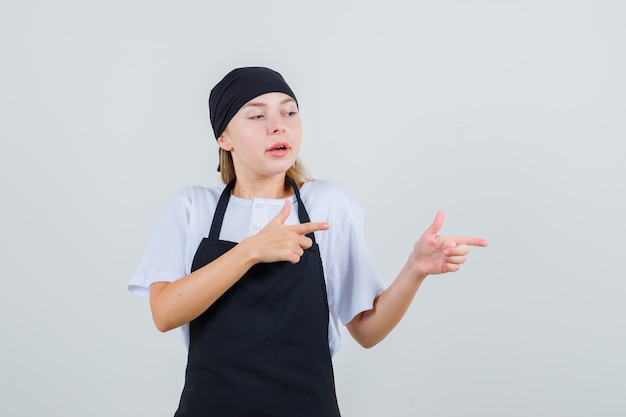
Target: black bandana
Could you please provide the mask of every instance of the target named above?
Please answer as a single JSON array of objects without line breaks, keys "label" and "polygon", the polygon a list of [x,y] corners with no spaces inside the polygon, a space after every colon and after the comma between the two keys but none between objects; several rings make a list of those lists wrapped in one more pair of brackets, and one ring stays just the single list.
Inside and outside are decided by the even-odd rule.
[{"label": "black bandana", "polygon": [[288,95],[298,102],[293,92],[279,73],[268,68],[260,67],[246,67],[236,69],[227,74],[210,92],[209,101],[210,119],[216,139],[221,135],[232,118],[248,101],[263,94],[274,92],[280,92]]}]

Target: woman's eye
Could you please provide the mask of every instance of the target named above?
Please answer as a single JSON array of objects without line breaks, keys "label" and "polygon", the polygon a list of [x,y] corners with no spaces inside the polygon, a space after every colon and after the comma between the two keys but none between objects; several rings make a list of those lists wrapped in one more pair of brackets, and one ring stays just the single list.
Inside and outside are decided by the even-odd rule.
[{"label": "woman's eye", "polygon": [[263,118],[265,116],[261,115],[254,115],[250,117],[250,119],[255,120],[259,120]]},{"label": "woman's eye", "polygon": [[288,114],[286,115],[290,116],[294,116],[299,113],[296,111],[290,111],[286,113]]}]

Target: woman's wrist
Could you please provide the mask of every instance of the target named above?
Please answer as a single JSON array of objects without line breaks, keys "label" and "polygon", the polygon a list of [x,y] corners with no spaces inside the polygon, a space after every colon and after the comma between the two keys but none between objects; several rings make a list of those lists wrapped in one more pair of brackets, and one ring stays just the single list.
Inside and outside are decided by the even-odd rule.
[{"label": "woman's wrist", "polygon": [[405,266],[405,270],[410,277],[420,283],[430,274],[422,268],[422,263],[419,258],[414,255],[416,254],[412,252],[407,261]]}]

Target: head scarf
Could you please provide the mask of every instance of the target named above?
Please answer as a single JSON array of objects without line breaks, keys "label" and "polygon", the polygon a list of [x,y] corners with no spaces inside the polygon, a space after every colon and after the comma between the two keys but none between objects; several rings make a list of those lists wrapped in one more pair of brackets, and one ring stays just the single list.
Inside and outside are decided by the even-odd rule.
[{"label": "head scarf", "polygon": [[273,92],[280,92],[289,95],[298,103],[294,93],[279,73],[268,68],[262,67],[246,67],[235,69],[226,75],[210,92],[209,101],[210,119],[216,139],[221,135],[232,118],[247,102],[263,94]]}]

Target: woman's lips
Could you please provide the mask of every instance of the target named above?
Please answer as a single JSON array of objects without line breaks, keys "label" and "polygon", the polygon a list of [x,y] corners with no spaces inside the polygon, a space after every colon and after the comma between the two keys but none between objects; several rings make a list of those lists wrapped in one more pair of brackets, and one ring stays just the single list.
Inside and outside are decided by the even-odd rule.
[{"label": "woman's lips", "polygon": [[273,156],[278,157],[284,156],[288,154],[291,148],[287,145],[289,144],[282,143],[277,143],[270,147],[266,152]]}]

